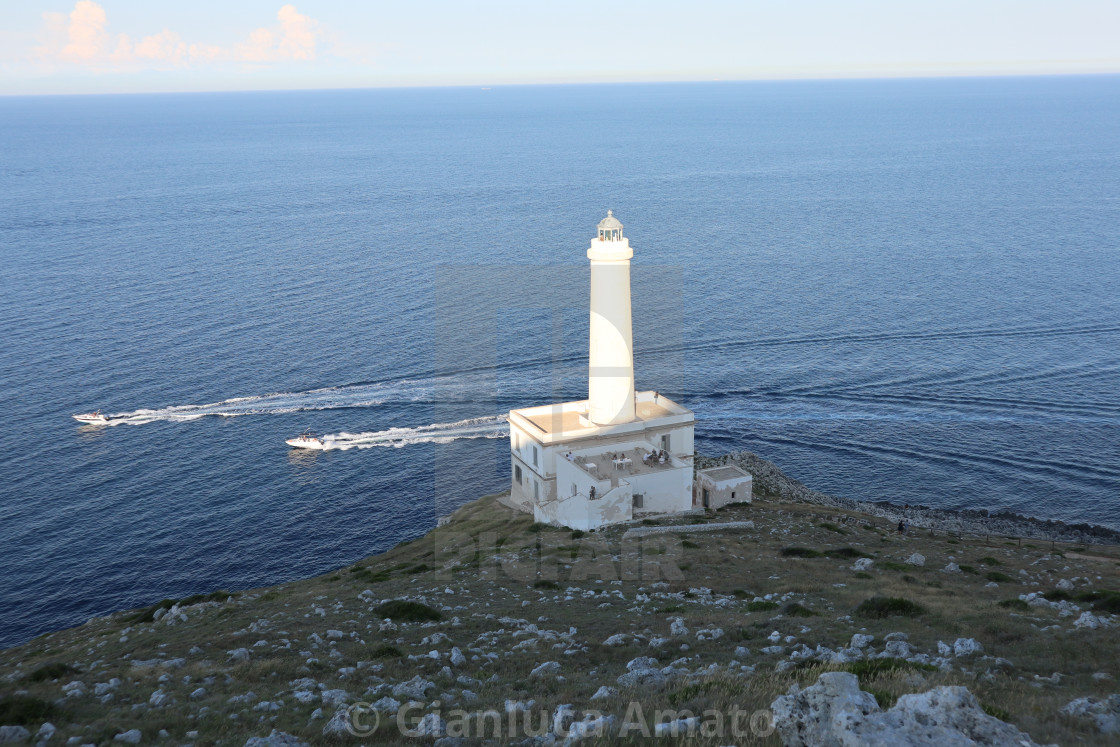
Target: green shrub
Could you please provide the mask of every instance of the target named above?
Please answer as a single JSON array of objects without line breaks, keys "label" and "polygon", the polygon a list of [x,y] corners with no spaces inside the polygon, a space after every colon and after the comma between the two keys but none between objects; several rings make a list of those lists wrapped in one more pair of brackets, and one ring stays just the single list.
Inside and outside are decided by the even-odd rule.
[{"label": "green shrub", "polygon": [[853,573],[853,578],[868,579],[872,579],[873,577],[871,574],[863,571]]},{"label": "green shrub", "polygon": [[976,574],[977,572],[974,566],[970,565],[962,564],[958,566],[963,573]]},{"label": "green shrub", "polygon": [[59,709],[49,702],[41,699],[22,695],[8,695],[0,699],[0,724],[7,725],[16,725],[28,727],[37,727],[45,721],[51,719],[56,719],[59,714]]},{"label": "green shrub", "polygon": [[989,556],[985,556],[979,560],[980,563],[993,566],[1002,565],[1001,561],[993,557]]},{"label": "green shrub", "polygon": [[684,611],[685,607],[680,604],[676,604],[660,608],[657,611],[658,613],[665,614],[680,612]]},{"label": "green shrub", "polygon": [[403,657],[403,652],[395,646],[387,644],[382,644],[372,651],[371,656],[378,659],[399,658]]},{"label": "green shrub", "polygon": [[1009,712],[1001,708],[989,704],[981,703],[982,710],[987,714],[1003,721],[1008,721],[1011,716]]},{"label": "green shrub", "polygon": [[1044,592],[1043,593],[1043,597],[1052,602],[1069,601],[1073,601],[1073,595],[1068,592],[1063,590],[1056,589]]},{"label": "green shrub", "polygon": [[559,584],[551,580],[543,579],[536,581],[533,585],[533,587],[539,589],[560,589]]},{"label": "green shrub", "polygon": [[844,535],[850,534],[848,531],[843,529],[837,525],[833,523],[829,522],[821,522],[818,526],[825,529]]},{"label": "green shrub", "polygon": [[48,681],[58,679],[67,675],[79,673],[79,670],[68,664],[59,662],[52,662],[41,666],[36,669],[27,676],[27,679],[32,682]]},{"label": "green shrub", "polygon": [[1004,582],[1009,582],[1015,580],[1007,574],[997,571],[990,571],[984,576],[988,581],[1001,583]]},{"label": "green shrub", "polygon": [[697,543],[686,539],[681,542],[681,547],[688,549],[697,549],[701,546]]},{"label": "green shrub", "polygon": [[868,618],[883,618],[894,616],[916,617],[927,612],[921,605],[904,598],[882,597],[873,597],[864,601],[856,608],[855,615]]},{"label": "green shrub", "polygon": [[757,611],[764,611],[776,609],[780,605],[776,602],[765,600],[749,602],[747,606],[748,611],[756,612]]},{"label": "green shrub", "polygon": [[573,530],[571,534],[571,539],[579,539],[587,535],[583,530]]},{"label": "green shrub", "polygon": [[753,596],[745,590],[741,589],[733,589],[732,594],[738,599],[743,599]]},{"label": "green shrub", "polygon": [[143,610],[139,613],[131,618],[129,622],[136,623],[143,623],[154,622],[154,615],[161,609],[170,609],[177,601],[173,599],[165,599]]},{"label": "green shrub", "polygon": [[872,688],[865,690],[874,696],[880,708],[884,710],[890,709],[897,702],[897,696],[894,695],[886,691]]},{"label": "green shrub", "polygon": [[1028,611],[1030,608],[1028,603],[1020,599],[1009,599],[998,602],[998,606],[1005,608],[1023,611]]},{"label": "green shrub", "polygon": [[796,602],[791,602],[782,608],[782,613],[788,616],[795,617],[807,617],[818,616],[818,613],[807,607]]},{"label": "green shrub", "polygon": [[385,570],[374,572],[367,568],[362,568],[354,571],[354,578],[371,583],[380,583],[388,580],[392,577],[389,572]]},{"label": "green shrub", "polygon": [[886,570],[899,571],[907,571],[912,570],[911,567],[903,563],[892,561],[881,561],[880,566]]},{"label": "green shrub", "polygon": [[393,600],[380,605],[372,610],[381,618],[389,618],[398,622],[417,622],[440,621],[442,617],[441,613],[437,610],[424,604],[405,600]]},{"label": "green shrub", "polygon": [[868,558],[873,556],[850,547],[843,547],[825,550],[824,553],[827,557],[834,559],[847,559]]},{"label": "green shrub", "polygon": [[783,557],[810,558],[816,558],[823,557],[823,553],[808,548],[796,547],[787,547],[780,550],[780,555]]}]

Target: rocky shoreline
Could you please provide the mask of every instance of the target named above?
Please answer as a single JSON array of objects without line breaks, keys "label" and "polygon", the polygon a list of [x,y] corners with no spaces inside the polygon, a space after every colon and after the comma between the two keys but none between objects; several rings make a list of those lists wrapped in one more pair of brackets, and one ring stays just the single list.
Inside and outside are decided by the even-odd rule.
[{"label": "rocky shoreline", "polygon": [[1039,519],[1006,512],[992,513],[986,510],[949,510],[918,506],[901,506],[883,501],[863,501],[833,496],[811,489],[799,481],[788,476],[774,464],[753,453],[744,451],[714,458],[698,457],[695,464],[700,469],[731,463],[753,474],[756,493],[789,501],[861,512],[896,523],[905,520],[915,529],[925,529],[954,535],[987,536],[1082,544],[1120,545],[1120,531],[1088,523],[1068,524],[1060,521]]}]

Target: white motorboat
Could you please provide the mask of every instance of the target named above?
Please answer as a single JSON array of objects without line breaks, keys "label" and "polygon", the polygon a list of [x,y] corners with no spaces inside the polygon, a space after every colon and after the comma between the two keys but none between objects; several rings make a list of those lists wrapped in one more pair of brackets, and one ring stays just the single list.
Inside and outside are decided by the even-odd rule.
[{"label": "white motorboat", "polygon": [[85,424],[104,424],[109,422],[110,418],[107,416],[102,414],[99,408],[96,412],[81,414],[76,414],[72,416],[75,420]]},{"label": "white motorboat", "polygon": [[294,448],[321,450],[327,449],[322,439],[315,436],[309,431],[297,437],[286,440],[286,444]]}]

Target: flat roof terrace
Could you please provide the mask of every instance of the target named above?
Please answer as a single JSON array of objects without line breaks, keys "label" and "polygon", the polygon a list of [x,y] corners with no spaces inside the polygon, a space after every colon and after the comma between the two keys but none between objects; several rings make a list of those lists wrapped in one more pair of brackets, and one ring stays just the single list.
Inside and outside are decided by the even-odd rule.
[{"label": "flat roof terrace", "polygon": [[636,394],[636,421],[615,425],[595,425],[586,420],[588,405],[587,400],[526,408],[510,411],[511,421],[519,424],[528,432],[547,443],[557,443],[597,435],[621,435],[632,432],[637,433],[652,425],[669,425],[694,421],[694,413],[662,395],[649,391]]}]

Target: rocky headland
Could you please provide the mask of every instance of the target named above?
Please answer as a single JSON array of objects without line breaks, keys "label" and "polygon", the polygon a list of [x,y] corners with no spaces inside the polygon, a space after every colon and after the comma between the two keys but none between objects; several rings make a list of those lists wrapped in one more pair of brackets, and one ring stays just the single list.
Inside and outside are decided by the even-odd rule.
[{"label": "rocky headland", "polygon": [[[0,743],[55,745],[581,744],[695,743],[708,745],[989,744],[1109,744],[1120,738],[1120,549],[1111,531],[1024,519],[848,501],[810,490],[751,453],[698,461],[698,467],[732,460],[755,474],[755,501],[712,512],[653,518],[588,533],[541,526],[489,496],[468,504],[424,537],[320,577],[235,593],[213,592],[101,617],[0,653]],[[900,518],[911,522],[907,535],[895,531]]]}]

